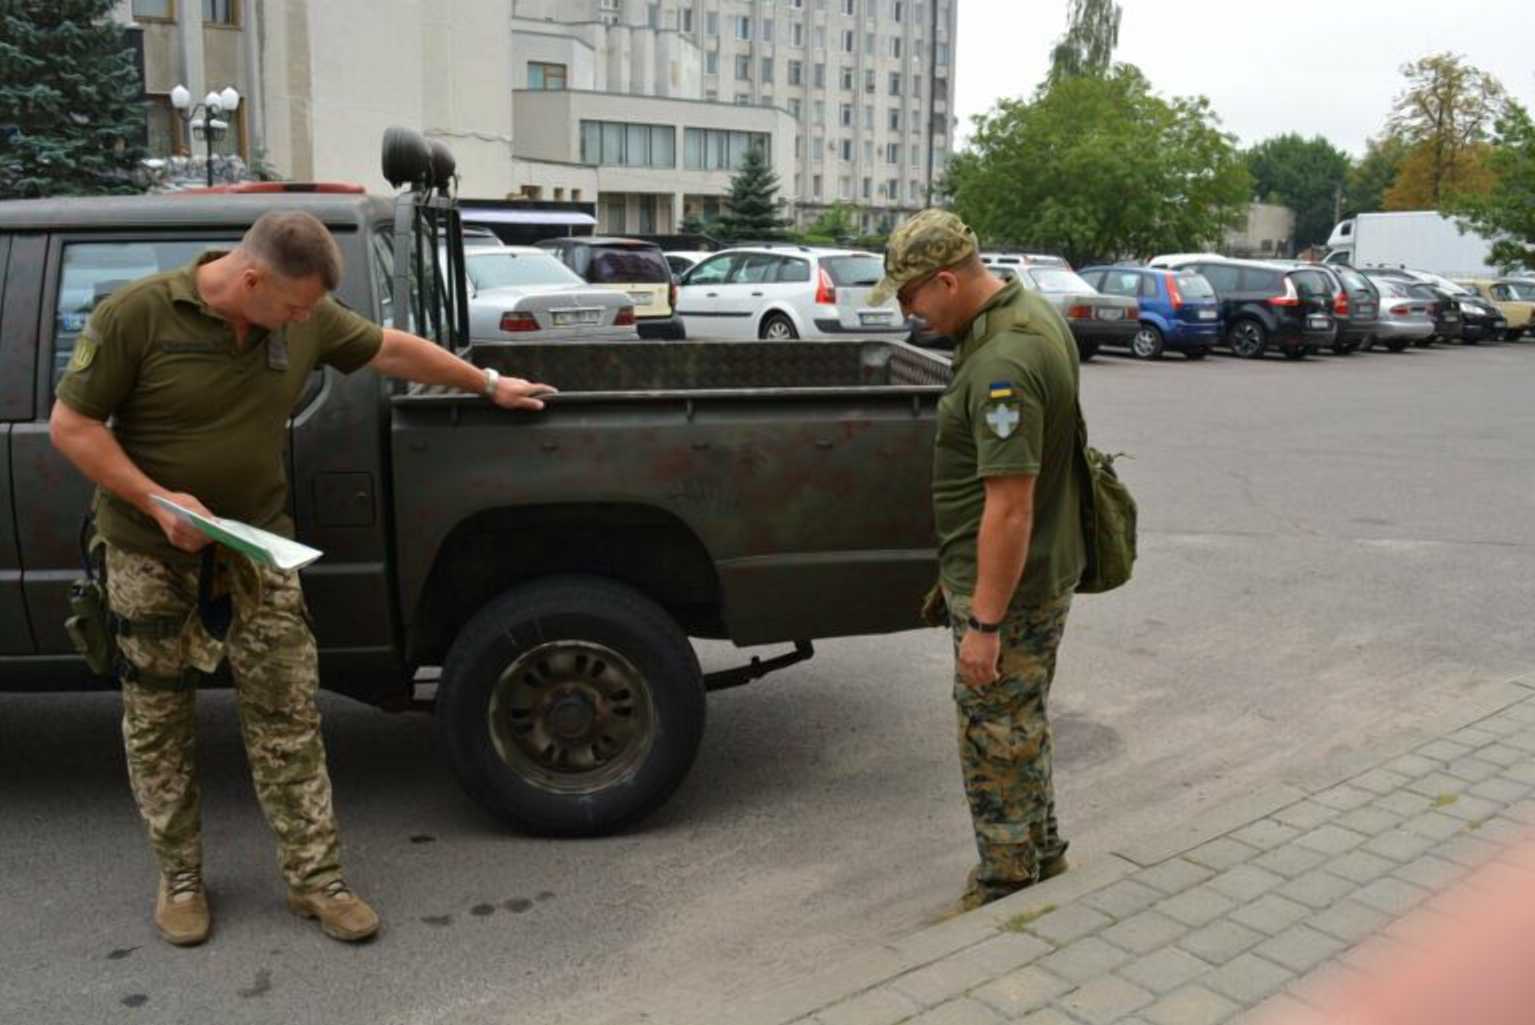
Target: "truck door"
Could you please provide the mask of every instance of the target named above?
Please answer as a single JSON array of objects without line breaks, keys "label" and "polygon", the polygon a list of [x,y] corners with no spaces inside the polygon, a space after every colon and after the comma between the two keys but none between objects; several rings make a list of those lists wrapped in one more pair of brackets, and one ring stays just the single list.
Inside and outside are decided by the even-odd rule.
[{"label": "truck door", "polygon": [[[11,465],[11,434],[15,425],[31,420],[34,397],[32,387],[35,356],[36,293],[40,277],[40,264],[34,257],[41,249],[42,235],[21,236],[17,262],[12,263],[13,241],[11,235],[0,233],[0,655],[27,655],[35,651],[21,588],[22,563],[16,527],[14,497],[15,480]],[[33,330],[27,330],[29,320]]]}]

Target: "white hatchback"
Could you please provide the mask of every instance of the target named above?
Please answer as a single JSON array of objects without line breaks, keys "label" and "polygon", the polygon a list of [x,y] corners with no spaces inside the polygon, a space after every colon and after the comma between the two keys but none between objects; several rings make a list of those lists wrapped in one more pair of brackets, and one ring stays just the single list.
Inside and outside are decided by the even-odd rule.
[{"label": "white hatchback", "polygon": [[861,251],[785,244],[731,248],[706,257],[682,277],[677,306],[689,338],[807,340],[834,340],[861,337],[906,337],[910,331],[895,299],[877,305],[869,302],[869,294],[884,272],[881,256]]}]

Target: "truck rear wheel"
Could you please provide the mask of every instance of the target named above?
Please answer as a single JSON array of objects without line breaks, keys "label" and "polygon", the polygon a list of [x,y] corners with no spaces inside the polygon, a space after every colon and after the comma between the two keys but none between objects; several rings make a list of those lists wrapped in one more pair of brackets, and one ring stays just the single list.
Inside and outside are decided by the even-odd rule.
[{"label": "truck rear wheel", "polygon": [[524,831],[549,836],[585,836],[612,833],[634,823],[663,804],[684,778],[697,753],[705,722],[705,692],[698,660],[684,633],[662,608],[631,587],[601,578],[572,576],[545,579],[514,588],[487,604],[460,631],[445,660],[435,708],[438,741],[465,791],[491,814]]}]

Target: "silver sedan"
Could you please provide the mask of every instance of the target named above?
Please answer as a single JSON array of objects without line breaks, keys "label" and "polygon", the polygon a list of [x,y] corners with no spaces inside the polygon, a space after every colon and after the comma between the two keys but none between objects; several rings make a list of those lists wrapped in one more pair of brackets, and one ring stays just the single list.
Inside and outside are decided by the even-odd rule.
[{"label": "silver sedan", "polygon": [[469,295],[470,337],[477,341],[582,341],[638,338],[633,303],[624,293],[591,287],[550,253],[534,247],[506,246],[466,249],[465,261]]},{"label": "silver sedan", "polygon": [[1434,334],[1436,327],[1430,301],[1414,294],[1412,282],[1385,277],[1371,276],[1371,282],[1380,294],[1378,318],[1373,328],[1371,337],[1366,339],[1363,348],[1368,349],[1378,342],[1385,345],[1390,351],[1400,352],[1409,345],[1427,338]]}]

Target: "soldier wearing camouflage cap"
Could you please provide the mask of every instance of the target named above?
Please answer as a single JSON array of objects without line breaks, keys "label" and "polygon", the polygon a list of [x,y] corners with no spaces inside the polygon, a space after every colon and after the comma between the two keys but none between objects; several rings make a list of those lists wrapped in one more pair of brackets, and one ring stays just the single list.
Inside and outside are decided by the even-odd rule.
[{"label": "soldier wearing camouflage cap", "polygon": [[940,558],[940,583],[957,658],[954,684],[961,764],[979,858],[961,903],[974,908],[1064,871],[1067,843],[1060,835],[1054,807],[1051,732],[1046,708],[1058,649],[1084,558],[1080,481],[1075,471],[1079,355],[1067,324],[1040,294],[996,278],[979,259],[976,234],[951,212],[929,209],[895,230],[887,246],[884,277],[875,288],[875,302],[895,294],[905,314],[918,316],[954,342],[953,383],[939,403],[933,474],[933,499]]}]

